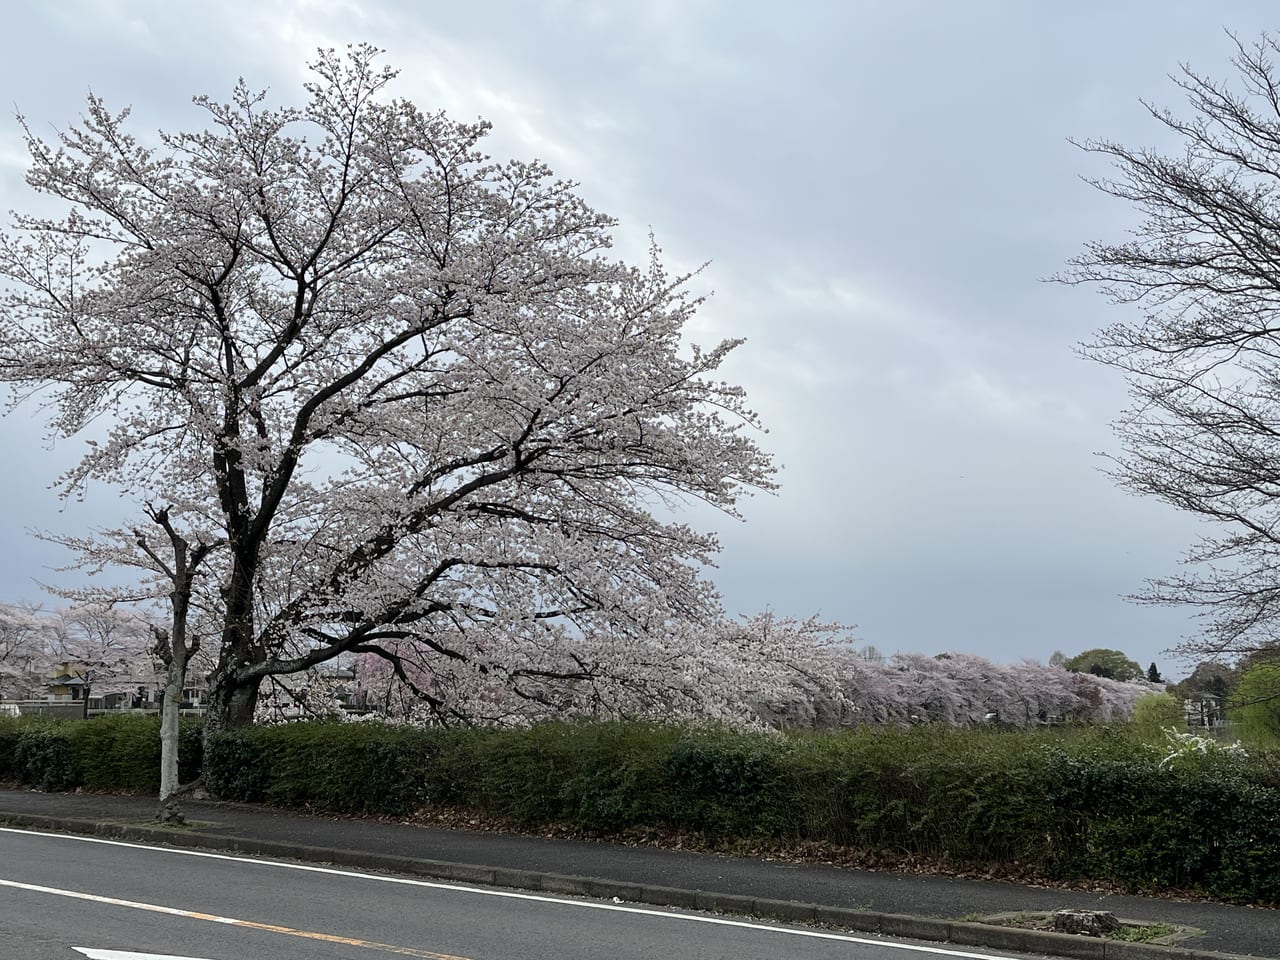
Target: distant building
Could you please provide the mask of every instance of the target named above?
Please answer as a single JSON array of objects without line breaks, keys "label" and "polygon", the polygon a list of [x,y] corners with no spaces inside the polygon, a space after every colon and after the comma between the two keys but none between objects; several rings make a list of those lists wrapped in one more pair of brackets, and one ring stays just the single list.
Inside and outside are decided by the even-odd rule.
[{"label": "distant building", "polygon": [[1224,698],[1208,693],[1197,693],[1183,702],[1184,713],[1188,727],[1215,727],[1227,725],[1227,718]]}]

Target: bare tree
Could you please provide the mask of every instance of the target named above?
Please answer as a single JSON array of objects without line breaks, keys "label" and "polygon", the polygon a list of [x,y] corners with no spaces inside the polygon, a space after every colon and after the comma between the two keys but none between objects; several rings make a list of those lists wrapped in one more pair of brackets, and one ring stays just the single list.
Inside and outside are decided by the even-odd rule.
[{"label": "bare tree", "polygon": [[1175,79],[1191,110],[1184,116],[1145,103],[1152,117],[1181,143],[1180,151],[1169,153],[1103,141],[1084,142],[1083,149],[1110,159],[1116,173],[1090,182],[1103,191],[1132,204],[1144,217],[1128,241],[1090,243],[1060,280],[1097,285],[1113,302],[1140,307],[1141,315],[1107,327],[1084,350],[1086,355],[1125,373],[1132,401],[1114,425],[1125,452],[1113,459],[1114,475],[1122,485],[1210,521],[1213,529],[1188,551],[1182,573],[1152,581],[1135,600],[1198,607],[1203,635],[1183,641],[1186,653],[1238,655],[1280,642],[1280,81],[1272,59],[1280,48],[1266,35],[1252,45],[1236,40],[1236,83],[1214,81],[1184,65]]}]

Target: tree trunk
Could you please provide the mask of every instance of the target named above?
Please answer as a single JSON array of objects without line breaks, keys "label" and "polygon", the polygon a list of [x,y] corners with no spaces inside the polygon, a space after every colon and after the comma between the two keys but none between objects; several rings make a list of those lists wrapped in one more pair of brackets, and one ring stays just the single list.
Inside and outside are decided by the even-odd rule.
[{"label": "tree trunk", "polygon": [[183,646],[175,645],[174,655],[166,667],[166,681],[161,709],[161,757],[159,803],[156,819],[163,823],[183,823],[184,819],[177,805],[176,795],[179,789],[179,755],[180,709],[186,670],[186,652]]},{"label": "tree trunk", "polygon": [[219,669],[210,678],[204,725],[204,735],[206,743],[211,734],[252,724],[257,703],[260,681],[256,678],[248,682],[234,680],[229,673]]},{"label": "tree trunk", "polygon": [[254,664],[255,627],[252,597],[252,581],[255,564],[252,559],[237,556],[233,563],[230,581],[223,591],[225,606],[219,662],[209,677],[208,702],[205,716],[204,733],[206,745],[211,734],[252,724],[257,703],[260,678],[244,681],[237,676],[240,668]]},{"label": "tree trunk", "polygon": [[[170,634],[154,626],[156,641],[153,651],[165,663],[166,679],[161,711],[161,759],[159,801],[156,818],[162,824],[185,824],[177,799],[180,788],[179,770],[180,710],[189,662],[200,646],[199,634],[188,637],[188,618],[195,574],[211,547],[199,542],[192,551],[190,544],[171,525],[168,508],[150,510],[151,518],[168,533],[174,556],[173,568],[168,571],[173,587],[170,595],[172,619]],[[162,570],[166,566],[146,545],[145,537],[139,535],[139,542],[151,555]]]}]

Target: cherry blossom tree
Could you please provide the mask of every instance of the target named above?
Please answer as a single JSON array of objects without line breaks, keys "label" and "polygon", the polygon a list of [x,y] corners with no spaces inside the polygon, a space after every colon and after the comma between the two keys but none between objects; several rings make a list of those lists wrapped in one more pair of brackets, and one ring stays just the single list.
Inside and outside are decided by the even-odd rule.
[{"label": "cherry blossom tree", "polygon": [[[864,724],[936,724],[963,726],[991,723],[1022,728],[1054,722],[1110,723],[1131,720],[1137,701],[1164,687],[1138,679],[1126,683],[1029,661],[1003,665],[970,654],[899,654],[872,660],[849,646],[847,635],[839,625],[762,616],[719,625],[697,644],[715,655],[700,658],[701,672],[681,685],[684,697],[656,699],[640,684],[586,682],[556,685],[553,696],[538,696],[529,688],[519,700],[494,694],[507,686],[452,661],[420,660],[409,654],[392,661],[384,655],[359,657],[355,668],[363,705],[378,714],[412,722],[437,722],[441,710],[496,723],[526,723],[549,717],[609,715],[717,718],[725,721],[827,729]],[[759,657],[755,670],[741,669],[744,658]]]},{"label": "cherry blossom tree", "polygon": [[[206,674],[212,667],[207,658],[200,660],[203,638],[217,633],[218,606],[211,579],[204,575],[207,557],[223,545],[198,517],[195,529],[187,529],[178,510],[147,504],[141,508],[150,523],[130,528],[98,530],[87,536],[45,536],[72,551],[75,561],[68,567],[94,576],[108,568],[126,568],[137,574],[132,584],[107,586],[84,584],[56,591],[84,608],[118,610],[129,607],[139,611],[152,640],[145,652],[153,672],[158,661],[164,686],[160,710],[161,769],[157,819],[168,824],[184,821],[176,796],[181,792],[178,755],[180,710],[189,670],[193,665]],[[168,617],[160,616],[159,607],[166,608]]]},{"label": "cherry blossom tree", "polygon": [[1122,682],[1028,661],[1012,664],[997,664],[975,655],[952,653],[933,657],[917,654],[897,654],[883,661],[870,660],[845,646],[827,644],[808,648],[809,670],[791,672],[792,687],[781,699],[764,703],[760,714],[768,721],[827,729],[862,724],[941,724],[961,726],[989,723],[1025,727],[1056,720],[1107,723],[1131,719],[1137,700],[1164,687],[1141,680]]},{"label": "cherry blossom tree", "polygon": [[150,622],[134,612],[101,605],[79,605],[58,609],[44,620],[45,661],[51,666],[65,665],[67,673],[80,681],[81,698],[87,716],[90,696],[133,695],[139,686],[152,686],[158,673],[148,654],[151,642]]},{"label": "cherry blossom tree", "polygon": [[[206,731],[250,721],[263,678],[307,670],[349,651],[445,679],[420,687],[430,710],[442,718],[464,703],[556,703],[563,689],[641,688],[657,700],[688,698],[722,648],[717,595],[700,573],[718,548],[714,537],[668,518],[689,497],[731,513],[744,492],[771,487],[772,464],[750,436],[756,422],[740,389],[715,377],[736,340],[700,349],[682,336],[699,303],[684,276],[668,275],[655,248],[642,269],[609,258],[611,224],[538,161],[493,162],[480,151],[488,124],[455,122],[387,94],[395,72],[377,65],[377,50],[358,46],[319,54],[303,107],[275,107],[241,82],[226,103],[199,96],[209,129],[137,139],[122,113],[91,95],[82,122],[47,142],[28,130],[29,186],[65,205],[62,215],[19,214],[0,242],[0,374],[20,400],[39,394],[56,434],[75,437],[99,419],[110,426],[60,482],[69,497],[96,481],[121,486],[143,509],[172,511],[201,534],[187,543],[221,544],[204,558],[191,589],[219,606]],[[752,671],[749,659],[719,668],[727,684]]]},{"label": "cherry blossom tree", "polygon": [[[550,718],[603,717],[710,719],[733,723],[759,723],[762,715],[783,714],[777,703],[785,700],[793,710],[824,682],[814,671],[826,668],[819,653],[842,642],[842,627],[813,619],[799,620],[764,614],[735,621],[721,620],[708,625],[674,622],[662,645],[643,645],[620,658],[614,647],[625,638],[602,633],[574,645],[580,668],[576,677],[554,672],[543,660],[552,654],[533,643],[507,653],[501,662],[432,657],[411,644],[402,649],[391,646],[357,658],[355,672],[361,698],[370,709],[388,717],[426,723],[464,719],[495,724],[522,724]],[[694,651],[696,655],[680,656],[680,650]]]},{"label": "cherry blossom tree", "polygon": [[[168,508],[149,507],[147,511],[154,526],[150,537],[146,530],[134,530],[134,543],[141,557],[150,562],[143,567],[157,573],[156,581],[164,588],[170,615],[168,628],[151,625],[154,643],[150,651],[164,667],[164,691],[161,706],[161,770],[157,819],[166,823],[184,823],[177,799],[179,789],[179,740],[180,706],[187,681],[188,668],[200,651],[203,635],[211,632],[210,604],[199,605],[197,590],[204,563],[218,545],[217,541],[193,540],[177,526]],[[154,544],[156,527],[163,536],[163,542]],[[193,602],[196,608],[204,617],[193,616]]]},{"label": "cherry blossom tree", "polygon": [[24,605],[0,605],[0,698],[26,699],[42,681],[41,673],[45,665],[44,634],[45,625],[35,607]]}]

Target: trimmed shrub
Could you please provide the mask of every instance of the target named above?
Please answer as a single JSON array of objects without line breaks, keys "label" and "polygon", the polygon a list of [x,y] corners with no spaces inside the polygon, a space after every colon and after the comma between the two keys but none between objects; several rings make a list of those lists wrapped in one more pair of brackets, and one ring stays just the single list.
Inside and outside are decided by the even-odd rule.
[{"label": "trimmed shrub", "polygon": [[463,806],[527,825],[561,823],[592,831],[619,831],[635,826],[655,826],[664,821],[660,809],[668,790],[663,758],[681,734],[680,728],[640,723],[550,723],[519,730],[480,729],[433,731],[437,749],[427,776],[424,799],[431,803]]},{"label": "trimmed shrub", "polygon": [[[524,729],[422,729],[373,723],[314,722],[234,730],[211,738],[205,765],[206,786],[223,799],[286,804],[332,813],[403,815],[427,805],[487,814],[528,828],[556,825],[610,835],[636,829],[693,832],[712,842],[790,843],[798,841],[989,867],[1008,863],[1053,879],[1113,881],[1135,890],[1192,889],[1226,900],[1280,904],[1280,754],[1243,752],[1194,738],[1155,749],[1135,726],[1019,732],[984,729],[863,727],[832,734],[747,732],[715,727],[682,727],[637,723],[551,723]],[[46,790],[75,787],[152,789],[158,750],[154,720],[123,718],[110,722],[0,721],[0,774]],[[183,738],[198,738],[198,728],[183,726]]]},{"label": "trimmed shrub", "polygon": [[206,744],[204,759],[205,788],[214,796],[235,802],[261,802],[265,800],[269,774],[259,745],[258,728],[249,727],[223,732],[211,737]]},{"label": "trimmed shrub", "polygon": [[806,735],[793,739],[787,763],[792,785],[787,800],[801,838],[871,850],[978,863],[999,863],[1022,858],[1034,849],[1038,862],[1054,859],[1053,838],[1057,836],[1056,814],[1042,800],[1048,772],[1044,750],[1027,748],[1033,742],[1030,736],[987,730],[957,731],[926,727],[904,730],[864,727],[832,737]]},{"label": "trimmed shrub", "polygon": [[[203,751],[204,746],[202,717],[187,716],[179,719],[179,781],[183,784],[192,783],[201,776],[204,764]],[[157,793],[159,788],[157,783]]]},{"label": "trimmed shrub", "polygon": [[41,790],[64,791],[81,786],[82,776],[66,725],[58,723],[27,724],[21,731],[14,746],[13,765],[19,782]]},{"label": "trimmed shrub", "polygon": [[[94,790],[151,793],[158,793],[160,754],[158,717],[142,715],[101,716],[87,721],[27,717],[0,720],[0,778],[43,790],[66,790],[84,787]],[[181,720],[179,744],[179,774],[183,783],[196,779],[202,763],[201,720],[188,717]]]},{"label": "trimmed shrub", "polygon": [[0,717],[0,782],[18,782],[19,778],[16,765],[16,746],[22,730],[21,722],[17,718]]},{"label": "trimmed shrub", "polygon": [[[161,753],[159,717],[150,715],[105,715],[85,721],[70,721],[66,727],[82,777],[82,785],[93,790],[117,790],[142,793],[158,793]],[[187,784],[198,777],[202,758],[201,723],[198,718],[185,717],[180,720],[179,739],[179,781]]]},{"label": "trimmed shrub", "polygon": [[691,730],[674,743],[666,757],[667,809],[663,811],[671,826],[702,832],[714,837],[793,836],[798,834],[790,798],[795,792],[787,767],[791,745],[785,737],[745,733],[725,729]]},{"label": "trimmed shrub", "polygon": [[1118,881],[1135,890],[1196,888],[1226,900],[1274,902],[1280,893],[1280,826],[1273,812],[1280,807],[1280,792],[1251,781],[1250,762],[1229,756],[1208,756],[1169,766],[1150,753],[1122,760],[1064,756],[1058,779],[1046,800],[1067,814],[1075,827],[1069,849],[1073,854],[1058,873],[1069,878],[1101,878]]},{"label": "trimmed shrub", "polygon": [[406,814],[416,808],[422,798],[422,769],[429,752],[429,739],[416,729],[371,723],[349,724],[327,721],[234,730],[213,737],[207,750],[206,783],[211,793],[229,799],[248,802],[270,802],[340,813]]},{"label": "trimmed shrub", "polygon": [[96,790],[119,790],[133,792],[157,792],[159,788],[160,747],[158,718],[148,717],[121,716],[117,717],[101,717],[68,725],[67,732],[82,778],[81,785]]}]

